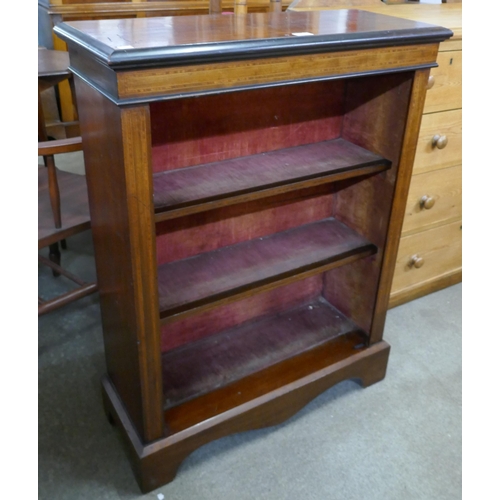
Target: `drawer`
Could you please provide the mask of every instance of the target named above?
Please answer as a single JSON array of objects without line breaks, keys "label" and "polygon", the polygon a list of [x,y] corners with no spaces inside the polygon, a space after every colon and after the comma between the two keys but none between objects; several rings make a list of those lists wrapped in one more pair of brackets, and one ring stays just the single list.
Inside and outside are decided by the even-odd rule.
[{"label": "drawer", "polygon": [[[417,144],[416,153],[413,170],[413,174],[417,174],[436,169],[452,166],[460,165],[462,162],[462,109],[423,115]],[[437,141],[438,137],[441,142]]]},{"label": "drawer", "polygon": [[435,112],[460,108],[462,107],[462,51],[448,51],[439,53],[437,58],[438,68],[432,68],[424,108],[424,113]]},{"label": "drawer", "polygon": [[439,277],[460,269],[462,264],[462,241],[461,220],[407,236],[401,237],[392,287],[393,293]]},{"label": "drawer", "polygon": [[449,221],[460,219],[462,212],[462,166],[456,166],[412,176],[403,225],[403,233],[410,233],[443,224]]},{"label": "drawer", "polygon": [[453,37],[452,39],[446,41],[441,43],[439,49],[440,52],[447,51],[461,51],[462,49],[462,39]]}]

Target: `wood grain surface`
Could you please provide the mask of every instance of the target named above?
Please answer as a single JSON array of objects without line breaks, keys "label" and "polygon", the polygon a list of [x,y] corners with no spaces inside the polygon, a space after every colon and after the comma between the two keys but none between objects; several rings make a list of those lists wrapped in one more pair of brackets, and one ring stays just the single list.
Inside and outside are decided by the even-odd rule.
[{"label": "wood grain surface", "polygon": [[82,134],[96,264],[99,288],[107,371],[120,393],[128,412],[143,439],[152,440],[163,436],[160,349],[153,214],[152,206],[140,201],[152,198],[152,179],[148,149],[150,143],[147,107],[120,109],[87,84],[78,78],[76,83],[81,114]]},{"label": "wood grain surface", "polygon": [[293,184],[308,185],[306,181],[322,179],[324,183],[335,180],[350,171],[350,176],[359,175],[357,171],[368,172],[372,173],[384,170],[390,166],[389,161],[342,139],[335,140],[283,149],[272,152],[188,168],[155,175],[153,179],[154,185],[154,203],[156,212],[172,210],[225,199],[263,190],[267,190],[267,195],[272,193],[271,189]]},{"label": "wood grain surface", "polygon": [[[461,219],[462,211],[462,167],[459,165],[454,167],[444,168],[413,176],[408,197],[402,233],[404,236],[415,232],[432,228],[454,220]],[[429,210],[423,205],[422,200],[423,196],[432,197],[434,204]]]},{"label": "wood grain surface", "polygon": [[[94,236],[99,279],[103,280],[101,303],[108,375],[103,382],[105,409],[123,429],[142,491],[150,491],[173,479],[180,462],[195,449],[212,440],[234,433],[280,423],[341,379],[358,378],[365,387],[384,378],[390,349],[382,337],[430,68],[435,66],[439,41],[452,35],[447,29],[353,10],[322,13],[156,18],[60,25],[55,29],[69,40],[75,74],[86,78],[78,81],[85,159],[89,163],[91,216],[96,215]],[[355,177],[326,178],[336,169],[351,168],[368,157],[385,165],[380,171],[358,171]],[[155,198],[160,212],[170,205],[179,210],[205,204],[204,209],[159,220],[155,215]],[[224,198],[249,196],[293,182],[297,188],[230,203]],[[328,147],[334,142],[347,162],[324,165],[322,158],[338,155]],[[306,185],[304,175],[325,176],[320,185]],[[167,181],[155,192],[153,179]]]},{"label": "wood grain surface", "polygon": [[253,322],[248,322],[231,330],[226,330],[199,341],[165,353],[162,358],[163,372],[163,383],[166,409],[230,384],[249,375],[316,347],[338,336],[358,330],[353,323],[325,301],[319,299],[273,316],[268,316]]},{"label": "wood grain surface", "polygon": [[338,138],[342,125],[344,82],[330,81],[272,88],[266,88],[240,92],[151,103],[152,162],[154,173],[190,166],[205,164]]},{"label": "wood grain surface", "polygon": [[321,294],[323,286],[323,275],[315,275],[304,280],[284,286],[218,307],[209,310],[199,314],[190,316],[174,322],[162,325],[162,353],[167,351],[235,327],[245,322],[255,320],[263,316],[277,314],[311,301]]},{"label": "wood grain surface", "polygon": [[376,252],[376,247],[347,227],[334,219],[327,219],[266,237],[232,246],[212,252],[204,253],[194,257],[160,266],[158,270],[160,317],[168,317],[210,303],[214,303],[227,298],[234,299],[243,293],[252,290],[256,291],[266,285],[273,283],[277,284],[281,281],[315,269],[320,269],[331,264],[336,264],[355,255],[366,256]]},{"label": "wood grain surface", "polygon": [[[426,114],[422,118],[415,160],[413,170],[414,174],[418,174],[445,167],[460,165],[462,162],[462,109]],[[439,149],[433,145],[433,137],[436,135],[444,135],[448,138],[448,143],[445,148]]]},{"label": "wood grain surface", "polygon": [[147,97],[203,93],[223,88],[228,90],[277,83],[353,75],[420,66],[433,65],[437,54],[437,44],[426,44],[407,47],[391,47],[380,49],[371,49],[300,56],[287,56],[254,60],[245,63],[237,62],[223,62],[212,64],[198,64],[190,66],[123,72],[118,74],[118,98],[125,99]]}]

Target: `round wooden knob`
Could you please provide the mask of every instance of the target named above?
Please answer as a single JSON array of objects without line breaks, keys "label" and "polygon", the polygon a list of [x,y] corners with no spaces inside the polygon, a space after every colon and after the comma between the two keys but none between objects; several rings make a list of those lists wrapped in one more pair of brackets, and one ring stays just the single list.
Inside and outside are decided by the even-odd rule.
[{"label": "round wooden knob", "polygon": [[424,259],[421,257],[417,255],[413,255],[410,260],[410,266],[412,266],[418,269],[419,268],[421,268],[424,264]]},{"label": "round wooden knob", "polygon": [[432,88],[434,86],[435,82],[435,77],[432,75],[430,75],[428,80],[427,87],[428,90]]},{"label": "round wooden knob", "polygon": [[432,143],[433,147],[438,147],[436,148],[441,149],[445,148],[448,143],[448,139],[445,135],[441,135],[443,136],[437,134],[433,136]]},{"label": "round wooden knob", "polygon": [[436,201],[434,197],[426,195],[424,195],[420,200],[420,206],[425,209],[430,209],[434,206],[435,202]]}]

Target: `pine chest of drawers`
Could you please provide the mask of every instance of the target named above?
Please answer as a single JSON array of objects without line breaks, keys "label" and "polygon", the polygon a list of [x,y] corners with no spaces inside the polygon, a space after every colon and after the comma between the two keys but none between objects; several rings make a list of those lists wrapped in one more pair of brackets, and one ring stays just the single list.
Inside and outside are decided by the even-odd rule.
[{"label": "pine chest of drawers", "polygon": [[[454,36],[449,40],[441,43],[437,60],[439,67],[431,70],[409,193],[391,293],[390,306],[394,306],[459,282],[462,278],[462,108],[462,41],[460,16],[461,4],[446,4],[442,6],[426,5],[412,7],[436,11],[434,23],[438,24],[442,22],[454,31]],[[447,13],[453,13],[453,20],[447,19]],[[430,14],[426,14],[425,21],[430,22]],[[409,14],[412,18],[417,19],[416,15]]]}]

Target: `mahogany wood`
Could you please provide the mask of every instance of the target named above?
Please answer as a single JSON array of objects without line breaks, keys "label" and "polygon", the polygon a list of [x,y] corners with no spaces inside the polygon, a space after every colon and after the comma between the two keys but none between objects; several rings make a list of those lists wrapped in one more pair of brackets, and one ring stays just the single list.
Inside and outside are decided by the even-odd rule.
[{"label": "mahogany wood", "polygon": [[69,68],[70,61],[68,52],[62,51],[44,49],[40,49],[38,52],[38,77],[43,79],[47,78],[58,77],[69,78],[71,75]]},{"label": "mahogany wood", "polygon": [[[195,98],[151,103],[152,150],[153,171],[157,173],[162,171],[238,158],[338,138],[340,134],[344,104],[343,99],[345,83],[341,81],[328,81],[280,87],[262,88],[236,93],[226,93]],[[167,126],[173,122],[177,126]]]},{"label": "mahogany wood", "polygon": [[82,140],[80,136],[76,137],[56,140],[48,142],[38,142],[38,152],[39,156],[51,155],[74,152],[82,150]]},{"label": "mahogany wood", "polygon": [[294,276],[297,278],[304,273],[314,269],[322,270],[327,266],[340,266],[342,261],[355,255],[362,257],[375,253],[376,247],[344,225],[333,219],[328,219],[267,237],[233,246],[213,252],[203,253],[198,256],[160,266],[158,270],[160,317],[164,318],[231,297],[235,300],[243,293],[252,290],[256,292],[262,287],[273,283],[278,285],[281,281]]},{"label": "mahogany wood", "polygon": [[[427,44],[408,48],[372,49],[346,51],[342,55],[324,54],[315,54],[300,56],[287,56],[261,59],[247,66],[232,62],[197,64],[191,66],[137,71],[125,71],[118,73],[116,98],[124,102],[147,101],[163,95],[172,96],[182,93],[197,95],[207,92],[217,92],[220,85],[214,84],[223,78],[224,83],[223,87],[229,90],[236,90],[283,82],[283,75],[287,74],[291,80],[306,82],[316,78],[335,78],[352,76],[361,74],[365,71],[374,72],[393,71],[405,66],[410,68],[434,66],[438,46]],[[108,91],[113,92],[114,82]]]},{"label": "mahogany wood", "polygon": [[224,386],[320,345],[338,336],[357,330],[357,326],[325,301],[320,299],[273,316],[269,316],[254,322],[248,322],[231,330],[226,330],[201,340],[170,351],[162,356],[165,408],[167,409]]},{"label": "mahogany wood", "polygon": [[301,187],[308,187],[307,181],[312,180],[317,184],[318,177],[325,183],[344,178],[346,173],[350,173],[349,177],[359,175],[359,170],[363,173],[374,173],[388,168],[390,162],[381,157],[341,139],[328,141],[279,150],[267,153],[209,164],[156,175],[153,180],[155,192],[154,197],[155,211],[174,210],[197,204],[210,203],[210,208],[214,207],[214,201],[230,198],[235,198],[247,193],[265,190],[267,197],[273,193],[272,189],[291,184],[296,189],[299,182]]},{"label": "mahogany wood", "polygon": [[[71,109],[67,114],[63,113],[63,121],[59,124],[65,127],[65,132],[67,137],[78,137],[80,133],[79,131],[76,101],[74,91],[72,74],[69,68],[69,56],[67,52],[59,50],[50,50],[40,47],[38,51],[38,81],[39,103],[39,120],[43,118],[43,110],[41,105],[40,92],[48,89],[57,85],[59,86],[59,95],[66,84],[72,95]],[[40,126],[39,128],[39,140],[46,140],[46,136],[40,135]]]},{"label": "mahogany wood", "polygon": [[389,299],[390,290],[393,278],[404,215],[406,201],[411,179],[412,167],[415,156],[417,141],[422,115],[427,82],[430,69],[416,71],[414,76],[412,92],[410,100],[407,120],[400,159],[400,165],[401,171],[396,182],[390,225],[388,231],[386,247],[381,278],[379,285],[379,292],[375,306],[375,310],[371,336],[371,341],[376,342],[382,339]]},{"label": "mahogany wood", "polygon": [[49,313],[66,305],[94,293],[98,290],[97,283],[89,283],[49,300],[39,299],[38,316]]},{"label": "mahogany wood", "polygon": [[[361,351],[367,346],[367,338],[362,332],[346,330],[343,335],[335,336],[326,342],[249,375],[220,388],[215,388],[210,392],[174,407],[165,410],[165,420],[169,434],[175,434],[190,428],[198,422],[202,422],[215,417],[270,393],[311,374],[327,368],[338,360]],[[258,427],[266,426],[259,423]]]},{"label": "mahogany wood", "polygon": [[[171,54],[181,51],[187,62],[198,53],[205,52],[210,57],[214,55],[217,46],[227,50],[226,42],[234,40],[248,42],[245,47],[253,52],[269,45],[295,49],[309,43],[299,38],[284,40],[298,29],[323,37],[333,36],[332,41],[341,42],[340,52],[354,40],[357,46],[373,45],[380,36],[380,46],[397,46],[412,40],[416,46],[427,37],[426,43],[448,38],[453,34],[449,30],[404,19],[374,14],[364,10],[346,9],[341,11],[321,11],[308,14],[297,12],[286,12],[279,16],[263,13],[244,17],[240,23],[222,16],[171,17],[167,25],[163,19],[153,17],[138,19],[124,19],[117,30],[113,20],[96,20],[83,23],[77,21],[64,23],[63,27],[55,27],[57,35],[77,35],[79,39],[92,43],[96,55],[109,51],[113,56],[109,62],[110,66],[128,61],[127,68],[144,66],[151,61],[154,49],[161,49],[161,60],[156,53],[157,67],[169,62]],[[206,47],[195,47],[194,54],[192,44],[219,44]],[[226,53],[217,59],[230,59],[234,54]],[[143,49],[140,60],[133,51]],[[258,23],[259,34],[254,33]],[[82,25],[85,31],[77,33]]]},{"label": "mahogany wood", "polygon": [[[103,381],[105,407],[125,433],[139,483],[145,492],[173,479],[180,462],[198,446],[228,434],[282,422],[331,385],[347,378],[361,378],[365,386],[384,378],[390,348],[381,338],[418,128],[430,68],[434,66],[439,42],[452,35],[448,30],[355,11],[331,13],[221,16],[60,24],[55,30],[68,42],[82,114],[84,152],[90,179],[89,188],[98,271],[102,279],[101,304],[108,376]],[[315,155],[325,151],[324,140],[341,146],[342,155],[356,149],[348,178],[334,174],[330,165],[323,171]],[[171,186],[154,190],[154,179],[177,179],[180,201],[170,201]],[[366,154],[384,167],[368,171],[354,167]],[[155,217],[155,199],[160,213],[172,205],[179,211],[165,220]],[[325,176],[318,185],[307,184],[309,176]],[[313,35],[294,36],[307,31]]]},{"label": "mahogany wood", "polygon": [[[349,378],[359,380],[362,386],[366,387],[383,379],[385,375],[390,347],[384,340],[368,348],[354,349],[360,342],[359,335],[349,339],[342,335],[337,342],[326,344],[319,352],[311,351],[302,354],[300,362],[294,367],[295,357],[285,366],[280,365],[286,378],[277,380],[283,385],[247,401],[243,399],[237,406],[238,398],[222,405],[222,410],[210,419],[203,415],[202,423],[185,428],[153,443],[147,444],[142,443],[113,385],[106,376],[103,380],[103,391],[104,405],[107,412],[122,430],[132,463],[133,469],[142,491],[148,492],[174,479],[180,463],[193,451],[204,444],[230,434],[278,424],[288,419],[318,395],[336,383]],[[190,414],[183,411],[182,422],[189,421]],[[213,411],[213,405],[202,407]],[[271,381],[278,379],[269,377],[264,378]],[[251,384],[252,387],[263,387],[256,384]],[[219,402],[224,402],[217,393]],[[235,391],[241,393],[248,396],[244,391]],[[198,414],[193,420],[199,421]],[[290,382],[282,383],[288,378]],[[301,371],[293,370],[300,367]]]},{"label": "mahogany wood", "polygon": [[310,278],[262,293],[250,296],[244,299],[221,306],[162,326],[162,352],[196,341],[224,330],[233,328],[245,322],[251,321],[266,315],[274,315],[308,302],[319,296],[322,291],[322,275],[315,275]]},{"label": "mahogany wood", "polygon": [[[85,34],[80,31],[80,22],[60,24],[54,28],[55,33],[66,40],[83,40],[85,45],[93,47],[91,58],[79,57],[79,53],[72,54],[71,70],[96,85],[117,103],[143,102],[190,94],[219,93],[221,89],[255,88],[259,86],[330,78],[411,68],[435,66],[437,43],[451,36],[451,32],[442,28],[356,10],[315,12],[311,14],[288,12],[276,17],[275,13],[238,16],[235,22],[227,16],[214,16],[174,17],[167,26],[157,18],[131,19],[120,22],[120,35],[115,36],[116,22],[104,20],[85,22]],[[294,34],[307,32],[323,37],[322,44],[311,44],[308,36],[294,36]],[[119,71],[114,74],[102,68],[102,64]],[[247,65],[237,62],[244,59],[253,61]],[[259,23],[259,31],[255,30],[255,23]]]},{"label": "mahogany wood", "polygon": [[403,134],[405,129],[408,102],[412,81],[412,74],[402,73],[352,80],[348,83],[346,95],[346,112],[342,132],[344,138],[387,158],[393,163],[391,169],[384,173],[340,182],[335,185],[335,199],[333,209],[333,215],[378,246],[381,250],[374,259],[356,263],[353,268],[344,267],[333,270],[325,275],[325,297],[356,322],[359,326],[367,331],[371,331],[376,295],[380,292],[379,285],[382,261],[393,200],[395,179],[400,168],[399,159]]},{"label": "mahogany wood", "polygon": [[160,350],[154,238],[153,213],[152,206],[142,204],[141,199],[152,199],[152,183],[147,144],[149,140],[148,108],[144,107],[121,110],[98,92],[77,79],[76,86],[81,111],[80,116],[87,176],[93,236],[99,287],[106,359],[109,374],[118,389],[136,427],[145,440],[149,441],[163,436]]},{"label": "mahogany wood", "polygon": [[290,192],[266,198],[228,206],[184,217],[164,221],[156,225],[157,239],[157,257],[159,265],[170,262],[191,257],[203,252],[208,252],[254,239],[262,238],[303,225],[330,217],[332,213],[332,189],[330,185],[325,185],[298,191]]}]

